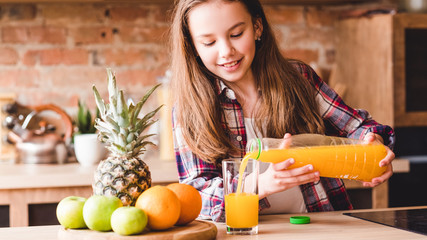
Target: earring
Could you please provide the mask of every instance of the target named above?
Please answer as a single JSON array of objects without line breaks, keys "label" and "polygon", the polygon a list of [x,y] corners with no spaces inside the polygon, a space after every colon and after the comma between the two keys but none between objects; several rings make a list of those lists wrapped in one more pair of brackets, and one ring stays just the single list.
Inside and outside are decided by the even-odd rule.
[{"label": "earring", "polygon": [[260,41],[261,41],[261,38],[259,37],[255,40]]}]

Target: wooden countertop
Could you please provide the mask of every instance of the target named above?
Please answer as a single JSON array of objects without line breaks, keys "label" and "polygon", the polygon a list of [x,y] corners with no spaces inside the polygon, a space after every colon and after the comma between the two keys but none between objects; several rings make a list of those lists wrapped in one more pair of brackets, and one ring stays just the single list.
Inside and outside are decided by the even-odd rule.
[{"label": "wooden countertop", "polygon": [[[225,231],[225,223],[216,223],[218,231],[217,239],[253,239],[259,240],[266,239],[270,240],[295,239],[313,239],[320,240],[325,239],[329,240],[340,239],[385,239],[389,240],[414,239],[426,239],[425,235],[415,233],[383,225],[344,215],[342,211],[332,212],[312,213],[304,214],[311,218],[311,224],[295,225],[289,223],[289,218],[292,214],[274,215],[264,215],[260,216],[259,231],[259,235],[247,236],[237,236],[227,235]],[[58,232],[62,231],[61,226],[42,226],[38,227],[0,228],[0,236],[4,239],[13,239],[17,240],[30,239],[57,240],[63,240]],[[146,239],[144,235],[123,237],[121,239],[117,234],[117,239],[140,240]],[[407,209],[426,208],[426,206],[422,207],[394,208],[392,209]],[[106,239],[113,239],[111,233],[106,233]],[[355,210],[353,211],[343,211],[346,212],[362,212],[362,210]],[[388,209],[381,209],[376,211],[390,210]],[[74,240],[72,237],[66,239]]]},{"label": "wooden countertop", "polygon": [[[35,188],[58,187],[90,186],[93,179],[93,175],[97,165],[86,167],[77,163],[55,164],[21,164],[5,163],[0,165],[0,189],[12,189]],[[150,169],[153,184],[160,184],[165,183],[178,182],[178,174],[176,164],[174,161],[164,161],[151,159],[146,161],[146,162]]]},{"label": "wooden countertop", "polygon": [[[0,163],[0,205],[9,205],[10,211],[10,226],[17,227],[28,226],[29,222],[28,206],[32,204],[49,203],[57,203],[63,198],[70,195],[89,197],[92,193],[92,189],[91,185],[96,165],[88,167],[83,166],[77,163],[69,163],[61,165],[57,164],[26,164]],[[150,169],[153,185],[165,185],[174,182],[178,182],[178,174],[175,161],[162,161],[154,157],[144,159]],[[373,189],[372,195],[373,208],[387,207],[388,199],[383,197],[388,195],[387,190],[387,184],[383,184]],[[347,188],[359,188],[358,183],[354,181],[346,184]]]}]

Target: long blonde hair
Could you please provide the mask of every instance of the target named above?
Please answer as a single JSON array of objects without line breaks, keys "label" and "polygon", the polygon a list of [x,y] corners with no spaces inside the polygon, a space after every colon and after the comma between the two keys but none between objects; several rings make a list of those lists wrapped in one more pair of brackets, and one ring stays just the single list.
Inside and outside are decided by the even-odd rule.
[{"label": "long blonde hair", "polygon": [[[242,151],[234,146],[227,135],[228,130],[224,123],[225,119],[218,98],[215,82],[216,77],[205,67],[199,58],[192,41],[188,24],[188,13],[196,6],[213,0],[178,0],[175,5],[171,29],[171,45],[172,59],[171,65],[172,75],[172,88],[175,93],[175,110],[178,123],[182,130],[183,137],[194,154],[205,161],[212,163],[229,156],[231,152]],[[315,97],[314,89],[310,84],[280,52],[273,33],[268,23],[259,0],[220,0],[227,2],[233,2],[238,1],[244,4],[251,16],[254,23],[256,19],[261,19],[263,26],[262,38],[257,44],[255,56],[251,67],[257,87],[262,92],[258,101],[255,116],[255,128],[267,133],[265,137],[281,138],[286,133],[324,133],[324,126]]]}]

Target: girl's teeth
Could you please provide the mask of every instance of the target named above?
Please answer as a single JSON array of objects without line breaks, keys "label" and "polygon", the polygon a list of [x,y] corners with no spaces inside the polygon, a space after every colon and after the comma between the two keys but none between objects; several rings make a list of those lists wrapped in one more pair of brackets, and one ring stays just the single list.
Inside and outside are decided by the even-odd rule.
[{"label": "girl's teeth", "polygon": [[234,61],[234,62],[228,64],[224,64],[225,67],[231,67],[237,64],[238,61]]}]

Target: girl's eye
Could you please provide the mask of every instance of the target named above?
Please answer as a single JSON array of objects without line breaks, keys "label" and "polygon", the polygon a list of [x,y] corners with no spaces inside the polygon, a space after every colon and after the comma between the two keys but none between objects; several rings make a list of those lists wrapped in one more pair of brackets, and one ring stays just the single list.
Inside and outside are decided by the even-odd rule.
[{"label": "girl's eye", "polygon": [[210,42],[201,43],[205,46],[211,46],[216,42],[214,41]]},{"label": "girl's eye", "polygon": [[234,35],[231,35],[231,37],[235,38],[238,37],[239,37],[244,33],[242,32],[239,33]]}]

